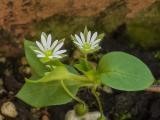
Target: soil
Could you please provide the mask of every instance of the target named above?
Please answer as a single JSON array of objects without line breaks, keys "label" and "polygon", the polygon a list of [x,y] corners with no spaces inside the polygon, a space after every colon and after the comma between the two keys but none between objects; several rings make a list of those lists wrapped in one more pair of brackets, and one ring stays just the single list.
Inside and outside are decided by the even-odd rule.
[{"label": "soil", "polygon": [[[6,118],[6,120],[43,120],[48,118],[43,116],[48,116],[49,120],[64,120],[65,113],[69,110],[73,108],[73,105],[76,105],[74,101],[69,103],[65,105],[53,106],[47,107],[49,108],[37,109],[33,108],[14,97],[19,90],[22,86],[24,82],[24,78],[30,76],[30,70],[24,58],[24,55],[16,58],[11,57],[5,58],[1,57],[0,62],[0,77],[3,81],[3,90],[0,94],[0,105],[6,101],[12,101],[16,106],[17,110],[19,114],[16,118]],[[100,90],[101,92],[101,100],[103,104],[104,110],[104,114],[111,120],[160,120],[160,93],[153,93],[144,91],[134,92],[127,92],[115,90],[114,89],[112,94],[106,93]],[[139,46],[135,43],[131,43],[129,37],[125,33],[125,25],[121,25],[118,30],[111,34],[106,33],[106,37],[102,43],[102,50],[99,52],[105,53],[111,51],[124,51],[131,54],[135,55],[147,64],[153,73],[156,79],[160,79],[160,61],[154,57],[154,53],[159,50],[156,49],[145,50]],[[78,95],[81,99],[85,100],[89,107],[91,111],[98,110],[98,107],[96,103],[94,98],[89,89],[82,88],[79,92]]]}]

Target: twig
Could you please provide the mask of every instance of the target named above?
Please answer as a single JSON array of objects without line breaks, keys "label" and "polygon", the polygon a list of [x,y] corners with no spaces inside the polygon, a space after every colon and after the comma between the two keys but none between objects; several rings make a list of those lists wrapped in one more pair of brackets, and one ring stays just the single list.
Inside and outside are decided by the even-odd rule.
[{"label": "twig", "polygon": [[145,91],[153,92],[160,93],[160,85],[156,85],[158,86],[151,86],[151,87],[146,89]]}]

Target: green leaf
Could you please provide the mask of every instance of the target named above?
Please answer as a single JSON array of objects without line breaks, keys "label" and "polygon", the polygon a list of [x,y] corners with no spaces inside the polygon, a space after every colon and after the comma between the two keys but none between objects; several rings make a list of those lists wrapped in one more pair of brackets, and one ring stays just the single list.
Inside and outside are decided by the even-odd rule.
[{"label": "green leaf", "polygon": [[25,40],[24,44],[25,52],[26,57],[29,64],[33,70],[37,75],[42,76],[48,71],[48,68],[41,62],[39,58],[37,58],[36,54],[34,52],[31,48],[31,47],[35,47],[35,44],[32,42]]},{"label": "green leaf", "polygon": [[88,71],[93,69],[90,63],[84,60],[85,59],[80,59],[79,63],[78,63],[73,66],[78,69],[80,72],[84,73]]},{"label": "green leaf", "polygon": [[155,80],[150,70],[149,69],[142,61],[135,57],[126,53],[122,52],[111,52],[111,53],[104,55],[100,61],[98,66],[98,70],[100,74],[100,79],[102,83],[106,85],[116,89],[128,91],[132,91],[143,90],[151,85],[154,81]]},{"label": "green leaf", "polygon": [[63,80],[70,79],[71,75],[70,77],[71,74],[67,69],[65,66],[57,66],[55,69],[50,72],[46,73],[46,75],[40,79],[38,80],[31,80],[29,79],[25,81],[28,82],[37,83],[40,82],[48,82],[52,81]]},{"label": "green leaf", "polygon": [[73,67],[70,65],[65,65],[65,66],[68,70],[70,72],[74,74],[79,74],[77,70]]},{"label": "green leaf", "polygon": [[[61,85],[60,81],[50,81],[52,82],[40,83],[31,83],[27,82],[22,88],[17,95],[17,97],[26,103],[32,106],[37,107],[39,108],[48,106],[55,105],[65,104],[71,101],[72,99],[66,92]],[[80,86],[80,84],[79,82],[67,80],[68,81],[64,81],[65,84],[68,88],[72,94],[76,95],[77,92]]]}]

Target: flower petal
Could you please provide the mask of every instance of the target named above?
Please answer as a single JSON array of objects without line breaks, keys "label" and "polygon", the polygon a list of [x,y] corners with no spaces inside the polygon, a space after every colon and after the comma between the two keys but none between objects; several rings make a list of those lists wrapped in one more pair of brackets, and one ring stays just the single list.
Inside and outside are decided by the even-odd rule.
[{"label": "flower petal", "polygon": [[102,39],[98,39],[94,41],[91,43],[92,46],[100,42],[101,40]]},{"label": "flower petal", "polygon": [[83,44],[84,42],[85,44],[85,38],[83,33],[81,32],[80,31],[80,36]]},{"label": "flower petal", "polygon": [[58,40],[55,40],[51,46],[50,48],[51,50],[54,49],[55,45],[56,46],[58,42]]},{"label": "flower petal", "polygon": [[52,38],[51,34],[49,34],[47,40],[47,48],[50,49],[51,45]]},{"label": "flower petal", "polygon": [[94,40],[95,41],[96,38],[98,33],[96,31],[91,38],[90,42],[91,44]]},{"label": "flower petal", "polygon": [[57,51],[53,54],[57,55],[62,54],[66,52],[66,50],[60,50],[58,51]]},{"label": "flower petal", "polygon": [[73,41],[74,43],[80,47],[82,47],[82,45],[76,41]]},{"label": "flower petal", "polygon": [[57,51],[63,46],[64,42],[59,43],[55,48],[54,51],[55,52]]},{"label": "flower petal", "polygon": [[44,48],[40,42],[36,41],[36,43],[40,50],[44,51]]},{"label": "flower petal", "polygon": [[96,44],[90,47],[93,49],[99,46],[99,44]]},{"label": "flower petal", "polygon": [[59,55],[55,55],[53,57],[57,58],[61,58],[63,57]]},{"label": "flower petal", "polygon": [[45,57],[45,55],[39,54],[37,54],[37,58],[38,57],[40,58]]},{"label": "flower petal", "polygon": [[75,35],[77,41],[82,47],[83,44],[79,36]]},{"label": "flower petal", "polygon": [[87,35],[87,41],[89,44],[91,37],[91,31],[89,31]]},{"label": "flower petal", "polygon": [[38,54],[44,54],[44,53],[38,50],[33,50]]},{"label": "flower petal", "polygon": [[45,32],[42,32],[41,35],[43,35],[47,40],[47,36]]},{"label": "flower petal", "polygon": [[47,49],[47,43],[46,38],[42,33],[41,36],[41,42],[45,50]]}]

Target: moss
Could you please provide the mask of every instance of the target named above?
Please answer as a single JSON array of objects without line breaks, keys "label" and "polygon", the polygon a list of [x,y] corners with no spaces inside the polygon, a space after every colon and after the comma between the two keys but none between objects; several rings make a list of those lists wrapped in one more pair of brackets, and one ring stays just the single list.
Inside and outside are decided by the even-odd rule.
[{"label": "moss", "polygon": [[38,23],[33,26],[38,35],[43,31],[50,33],[54,36],[54,39],[60,39],[64,38],[68,39],[65,41],[70,40],[70,35],[84,30],[84,27],[87,26],[90,28],[93,28],[94,24],[94,21],[92,17],[69,17],[61,16],[57,16],[55,17],[54,17],[44,21]]},{"label": "moss", "polygon": [[130,120],[132,117],[131,113],[122,113],[124,114],[120,114],[117,119],[120,120]]},{"label": "moss", "polygon": [[150,8],[144,11],[140,14],[134,19],[128,22],[127,27],[127,32],[130,37],[133,41],[135,41],[145,48],[160,47],[160,15],[160,2],[156,2],[158,3],[153,4]]},{"label": "moss", "polygon": [[35,31],[37,36],[36,39],[39,38],[39,35],[42,31],[50,33],[54,36],[54,39],[59,39],[66,38],[66,42],[70,40],[70,35],[78,32],[83,31],[84,27],[87,26],[92,30],[94,31],[95,30],[99,32],[107,32],[111,33],[115,31],[119,26],[125,23],[127,24],[127,33],[131,39],[131,40],[136,42],[138,43],[145,48],[158,47],[160,46],[160,17],[160,2],[156,2],[151,6],[147,9],[143,11],[133,19],[128,20],[128,22],[125,18],[128,11],[125,1],[118,0],[108,7],[102,13],[97,16],[91,17],[70,16],[55,16],[43,21],[37,23],[33,25],[34,31]]},{"label": "moss", "polygon": [[101,14],[103,15],[99,17],[98,24],[102,25],[100,26],[101,28],[102,29],[107,32],[111,33],[116,30],[118,26],[122,25],[125,21],[124,19],[127,11],[127,9],[124,1],[116,1],[116,3],[114,3]]},{"label": "moss", "polygon": [[[69,39],[70,35],[84,30],[84,27],[87,26],[93,31],[95,30],[101,33],[102,32],[110,32],[114,31],[117,27],[117,26],[121,25],[124,21],[124,19],[123,19],[126,13],[125,14],[126,9],[125,2],[120,2],[120,0],[112,3],[117,3],[115,4],[103,11],[100,15],[92,17],[71,16],[56,16],[52,17],[47,20],[46,19],[43,21],[39,22],[34,25],[33,24],[34,29],[39,37],[39,34],[43,31],[50,33],[51,33],[55,36],[54,37],[59,39],[64,37],[68,39]],[[116,9],[117,8],[119,9]]]}]

